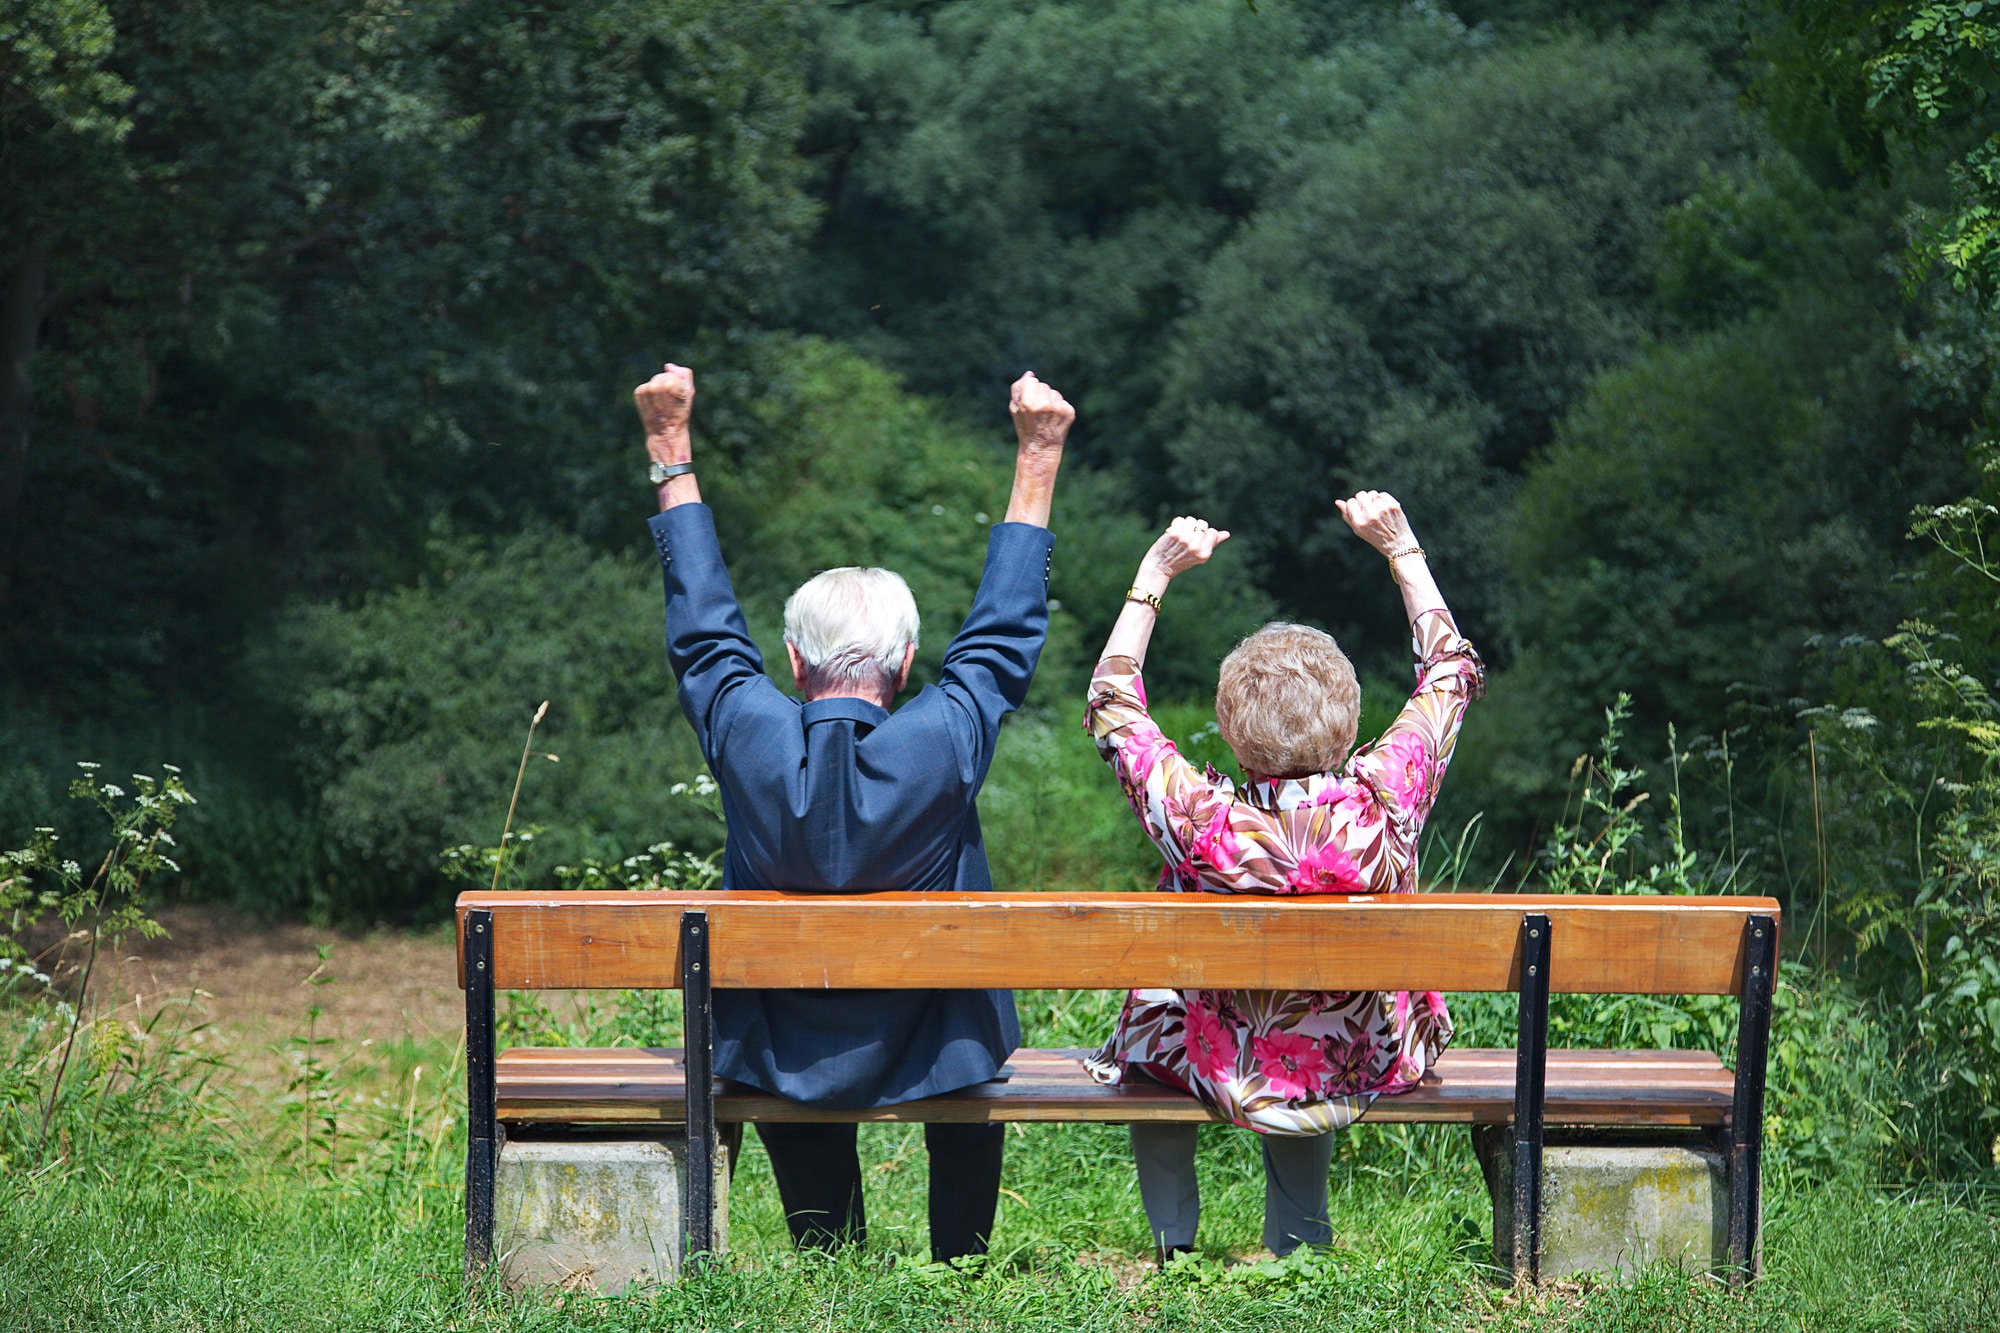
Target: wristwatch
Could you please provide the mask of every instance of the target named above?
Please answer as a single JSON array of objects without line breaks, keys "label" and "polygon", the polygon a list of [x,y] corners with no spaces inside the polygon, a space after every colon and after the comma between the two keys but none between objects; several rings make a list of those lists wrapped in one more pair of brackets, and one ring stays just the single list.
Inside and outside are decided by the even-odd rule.
[{"label": "wristwatch", "polygon": [[648,475],[649,482],[655,486],[662,485],[672,478],[693,473],[696,467],[691,461],[672,464],[664,464],[654,460],[649,466]]}]

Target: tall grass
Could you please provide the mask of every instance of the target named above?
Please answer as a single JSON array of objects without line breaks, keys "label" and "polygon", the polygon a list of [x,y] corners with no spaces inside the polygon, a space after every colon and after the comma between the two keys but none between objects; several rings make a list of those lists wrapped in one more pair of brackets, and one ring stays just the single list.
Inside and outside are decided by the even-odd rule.
[{"label": "tall grass", "polygon": [[[924,1263],[926,1165],[918,1128],[870,1125],[862,1133],[872,1224],[869,1250],[829,1259],[790,1251],[766,1161],[751,1135],[732,1190],[732,1256],[708,1272],[673,1287],[610,1300],[563,1293],[466,1292],[460,1272],[462,1134],[457,1051],[446,1044],[393,1044],[344,1061],[323,1091],[337,1131],[299,1148],[289,1091],[215,1084],[191,1026],[165,1022],[85,1063],[96,1072],[66,1093],[60,1113],[69,1154],[38,1169],[0,1172],[0,1325],[12,1330],[455,1329],[973,1330],[1642,1329],[1982,1329],[2000,1303],[2000,1215],[1979,1192],[1882,1193],[1858,1182],[1781,1169],[1770,1178],[1766,1279],[1746,1298],[1710,1280],[1659,1270],[1624,1288],[1569,1283],[1532,1296],[1513,1292],[1491,1267],[1486,1198],[1462,1132],[1443,1127],[1364,1127],[1344,1136],[1333,1179],[1336,1243],[1326,1255],[1226,1268],[1221,1261],[1254,1249],[1260,1229],[1262,1176],[1250,1134],[1205,1129],[1199,1159],[1204,1201],[1201,1260],[1150,1275],[1139,1260],[1148,1246],[1122,1130],[1106,1126],[1022,1126],[1012,1129],[993,1257],[975,1278]],[[1061,1039],[1080,1012],[1074,997],[1023,996],[1034,1041]],[[8,1079],[34,1078],[38,1040],[18,1028],[6,1051]],[[1794,1093],[1773,1094],[1782,1115]]]}]

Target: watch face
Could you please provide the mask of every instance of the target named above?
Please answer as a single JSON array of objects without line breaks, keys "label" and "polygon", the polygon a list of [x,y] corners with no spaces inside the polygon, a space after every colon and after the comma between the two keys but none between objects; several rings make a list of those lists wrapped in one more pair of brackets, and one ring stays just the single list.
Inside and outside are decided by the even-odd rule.
[{"label": "watch face", "polygon": [[669,479],[666,473],[666,466],[660,462],[654,461],[649,466],[648,474],[650,482],[655,485],[661,485]]}]

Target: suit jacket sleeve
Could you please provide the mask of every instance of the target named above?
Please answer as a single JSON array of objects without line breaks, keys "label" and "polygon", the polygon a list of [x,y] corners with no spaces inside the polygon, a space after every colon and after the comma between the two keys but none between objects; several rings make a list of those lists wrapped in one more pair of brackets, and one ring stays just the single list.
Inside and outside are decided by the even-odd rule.
[{"label": "suit jacket sleeve", "polygon": [[1047,587],[1054,536],[1046,529],[1029,524],[1003,523],[993,528],[984,572],[969,615],[945,654],[939,685],[954,705],[954,739],[964,778],[973,784],[982,780],[991,759],[1001,719],[1024,701],[1044,644],[1048,623]]},{"label": "suit jacket sleeve", "polygon": [[665,598],[665,631],[669,662],[679,684],[679,701],[697,736],[703,755],[711,764],[729,718],[745,689],[776,688],[766,677],[760,652],[748,632],[719,548],[712,513],[706,505],[687,503],[651,518],[649,526],[661,559]]}]

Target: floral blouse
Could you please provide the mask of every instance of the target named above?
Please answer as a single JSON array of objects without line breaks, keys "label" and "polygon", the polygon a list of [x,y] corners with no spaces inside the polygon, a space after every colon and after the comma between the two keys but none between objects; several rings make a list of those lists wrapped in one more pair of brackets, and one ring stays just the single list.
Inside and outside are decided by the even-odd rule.
[{"label": "floral blouse", "polygon": [[[1149,718],[1139,667],[1128,657],[1110,657],[1096,667],[1084,722],[1166,863],[1160,886],[1164,891],[1274,894],[1415,892],[1418,844],[1469,701],[1483,693],[1483,666],[1445,609],[1420,613],[1413,625],[1418,687],[1387,732],[1337,771],[1299,779],[1251,779],[1241,790],[1211,769],[1197,771]],[[1086,1064],[1099,1082],[1118,1084],[1130,1068],[1186,1090],[1232,1122],[1261,1132],[1307,1136],[1345,1127],[1367,1110],[1374,1097],[1411,1088],[1447,1045],[1453,1030],[1442,995],[1426,993],[1134,990],[1129,996],[1114,1034]]]}]

